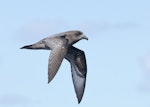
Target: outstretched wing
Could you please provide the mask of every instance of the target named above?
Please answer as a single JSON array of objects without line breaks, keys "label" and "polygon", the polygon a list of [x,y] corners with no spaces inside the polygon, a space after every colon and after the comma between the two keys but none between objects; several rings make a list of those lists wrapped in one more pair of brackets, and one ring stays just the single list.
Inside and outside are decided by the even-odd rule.
[{"label": "outstretched wing", "polygon": [[68,48],[68,51],[65,58],[71,63],[71,69],[73,82],[76,94],[78,101],[79,104],[83,96],[85,87],[86,79],[87,68],[85,55],[83,51],[76,48],[72,46]]},{"label": "outstretched wing", "polygon": [[[45,43],[48,45],[46,46],[50,45],[50,49],[51,47],[52,49],[49,59],[48,68],[48,83],[53,79],[57,72],[63,60],[63,59],[65,56],[68,49],[68,40],[64,38],[54,38],[54,39],[49,42],[51,42],[49,45],[49,43]],[[56,44],[52,46],[52,41],[53,42],[56,42],[53,44]]]}]

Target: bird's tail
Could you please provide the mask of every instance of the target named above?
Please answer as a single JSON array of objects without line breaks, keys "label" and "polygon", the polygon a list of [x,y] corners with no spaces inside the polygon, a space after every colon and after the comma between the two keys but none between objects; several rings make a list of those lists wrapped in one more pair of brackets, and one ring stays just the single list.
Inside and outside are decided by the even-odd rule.
[{"label": "bird's tail", "polygon": [[49,50],[48,46],[47,48],[45,44],[41,42],[37,42],[37,43],[31,45],[27,45],[20,48],[21,49],[45,49]]}]

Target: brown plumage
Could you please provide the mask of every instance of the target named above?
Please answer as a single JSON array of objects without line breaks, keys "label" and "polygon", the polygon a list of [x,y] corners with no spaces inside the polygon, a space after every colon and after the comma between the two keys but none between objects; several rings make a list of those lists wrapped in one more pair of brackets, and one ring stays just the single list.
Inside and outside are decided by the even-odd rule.
[{"label": "brown plumage", "polygon": [[85,55],[83,51],[78,49],[73,46],[72,45],[82,39],[84,39],[88,40],[88,38],[80,31],[69,31],[65,32],[53,35],[43,39],[40,41],[34,44],[25,46],[20,49],[42,49],[51,50],[51,53],[49,58],[48,69],[48,83],[53,79],[59,69],[62,62],[64,58],[68,60],[70,62],[71,66],[72,77],[75,90],[78,100],[78,102],[79,104],[83,96],[85,87],[86,79],[87,68]]}]

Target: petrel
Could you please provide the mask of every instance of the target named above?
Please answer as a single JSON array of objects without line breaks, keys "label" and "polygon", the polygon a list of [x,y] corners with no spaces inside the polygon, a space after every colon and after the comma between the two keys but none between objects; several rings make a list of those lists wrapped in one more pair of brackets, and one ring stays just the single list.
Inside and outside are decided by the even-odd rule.
[{"label": "petrel", "polygon": [[74,31],[61,32],[63,33],[56,34],[43,39],[38,42],[31,45],[27,45],[20,48],[21,49],[40,49],[51,50],[51,51],[48,64],[48,82],[49,84],[54,77],[59,69],[62,62],[64,58],[68,60],[70,62],[71,68],[72,78],[76,94],[78,101],[78,103],[80,103],[83,96],[84,91],[85,87],[87,70],[86,58],[84,53],[85,52],[73,46],[71,46],[80,40],[83,39],[89,40],[88,39],[83,33],[83,32],[76,30],[72,30]]}]

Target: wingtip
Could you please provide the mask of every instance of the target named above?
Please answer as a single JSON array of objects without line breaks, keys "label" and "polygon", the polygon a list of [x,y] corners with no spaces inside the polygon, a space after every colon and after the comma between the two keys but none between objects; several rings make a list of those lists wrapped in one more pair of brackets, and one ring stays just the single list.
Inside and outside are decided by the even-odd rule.
[{"label": "wingtip", "polygon": [[48,83],[47,81],[48,85],[51,81],[48,77]]},{"label": "wingtip", "polygon": [[78,104],[80,104],[81,100],[78,100]]},{"label": "wingtip", "polygon": [[80,104],[80,103],[82,99],[83,98],[77,98],[78,100],[78,104]]}]

